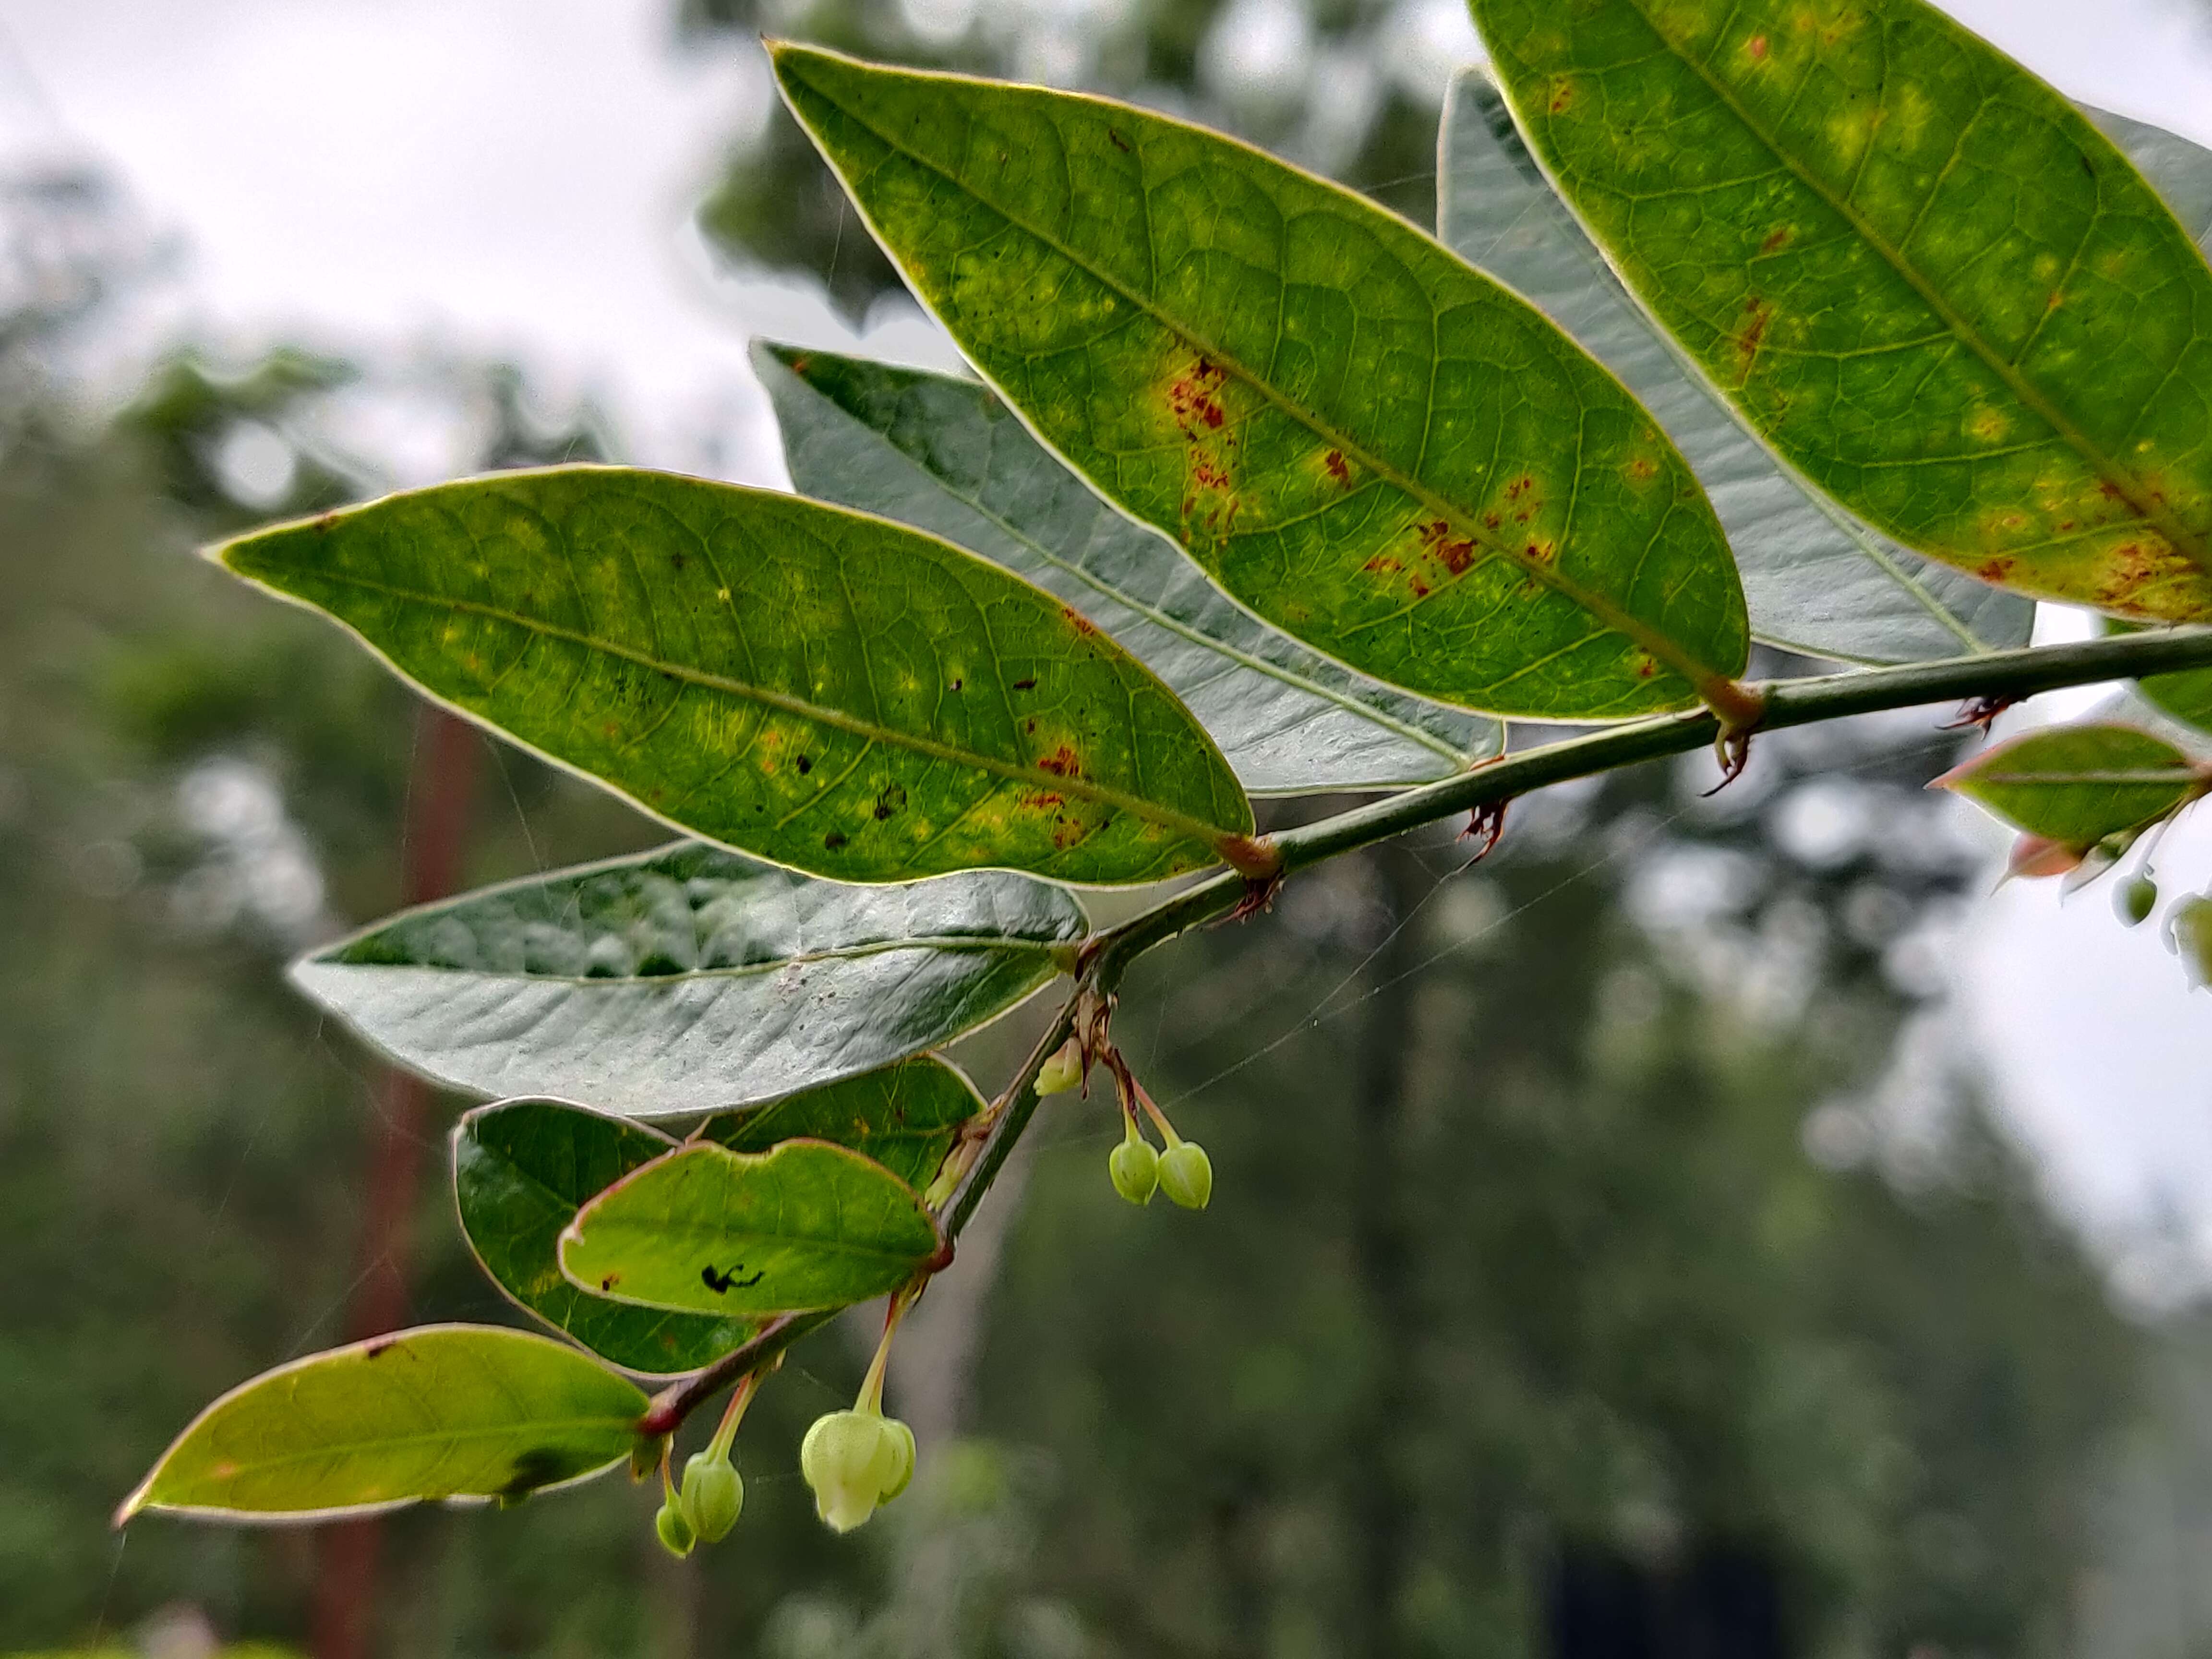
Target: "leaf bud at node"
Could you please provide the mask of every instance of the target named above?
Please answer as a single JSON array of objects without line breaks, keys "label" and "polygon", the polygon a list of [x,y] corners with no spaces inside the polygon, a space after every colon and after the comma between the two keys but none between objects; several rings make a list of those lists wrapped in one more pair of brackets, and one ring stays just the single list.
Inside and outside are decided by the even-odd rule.
[{"label": "leaf bud at node", "polygon": [[1041,1097],[1066,1091],[1076,1086],[1083,1078],[1083,1051],[1080,1038],[1072,1036],[1047,1060],[1040,1069],[1033,1086],[1035,1093]]},{"label": "leaf bud at node", "polygon": [[655,1529],[660,1543],[672,1555],[680,1559],[690,1554],[696,1541],[695,1529],[672,1493],[655,1516]]},{"label": "leaf bud at node", "polygon": [[2148,875],[2139,875],[2125,885],[2118,896],[2117,907],[2123,920],[2130,927],[2138,926],[2150,916],[2156,905],[2159,895],[2155,882]]},{"label": "leaf bud at node", "polygon": [[1203,1210],[1210,1200],[1213,1176],[1209,1158],[1199,1144],[1185,1139],[1170,1149],[1158,1158],[1158,1180],[1161,1189],[1177,1205],[1187,1209]]},{"label": "leaf bud at node", "polygon": [[700,1540],[710,1544],[720,1542],[733,1528],[744,1505],[743,1481],[726,1455],[715,1458],[709,1451],[693,1454],[685,1465],[681,1490],[681,1505],[684,1516]]},{"label": "leaf bud at node", "polygon": [[910,1482],[916,1466],[915,1441],[910,1427],[900,1419],[885,1418],[883,1421],[887,1439],[894,1449],[895,1467],[879,1499],[879,1504],[888,1504],[900,1495]]},{"label": "leaf bud at node", "polygon": [[1159,1182],[1161,1159],[1151,1144],[1132,1135],[1115,1146],[1109,1157],[1109,1173],[1115,1190],[1129,1203],[1141,1206],[1148,1203]]},{"label": "leaf bud at node", "polygon": [[900,1443],[880,1415],[847,1409],[818,1418],[802,1441],[800,1457],[802,1474],[815,1495],[817,1516],[841,1534],[866,1522],[899,1472]]}]

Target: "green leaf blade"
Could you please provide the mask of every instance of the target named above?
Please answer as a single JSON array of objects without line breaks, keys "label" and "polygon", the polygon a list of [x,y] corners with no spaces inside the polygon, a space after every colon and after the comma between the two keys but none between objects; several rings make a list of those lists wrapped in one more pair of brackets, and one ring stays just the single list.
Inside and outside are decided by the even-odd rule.
[{"label": "green leaf blade", "polygon": [[1249,793],[1271,794],[1389,787],[1440,777],[1498,750],[1502,735],[1496,724],[1388,688],[1344,669],[1239,609],[1169,541],[1114,510],[1030,435],[1000,398],[979,383],[836,355],[755,343],[752,362],[776,409],[793,483],[805,494],[925,528],[1012,570],[1080,610],[1153,669],[1215,737]]},{"label": "green leaf blade", "polygon": [[787,45],[772,48],[782,91],[914,287],[972,361],[1047,442],[1117,506],[1175,538],[1221,586],[1270,623],[1364,673],[1437,700],[1496,714],[1600,720],[1686,707],[1741,672],[1747,645],[1741,591],[1719,527],[1686,463],[1622,387],[1531,307],[1373,204],[1218,136],[1101,100],[889,70]]},{"label": "green leaf blade", "polygon": [[2034,617],[2031,602],[1909,553],[1798,484],[1638,307],[1559,197],[1544,182],[1486,73],[1472,68],[1454,77],[1440,132],[1439,237],[1456,252],[1526,295],[1626,382],[1674,439],[1703,481],[1735,550],[1755,637],[1805,654],[1873,665],[1919,661],[2027,645]]},{"label": "green leaf blade", "polygon": [[556,1329],[610,1363],[638,1375],[672,1376],[698,1370],[746,1340],[758,1327],[752,1321],[647,1310],[588,1294],[561,1274],[557,1239],[582,1205],[635,1170],[673,1152],[675,1142],[633,1123],[554,1101],[515,1099],[470,1112],[456,1127],[453,1140],[454,1187],[463,1231],[482,1267],[507,1295]]},{"label": "green leaf blade", "polygon": [[1920,0],[1870,0],[1845,12],[1768,0],[1599,0],[1566,10],[1534,0],[1472,0],[1522,134],[1626,281],[1736,409],[1805,477],[1905,547],[2013,591],[2158,621],[2212,616],[2212,273],[2173,216],[2112,143],[2057,94]]},{"label": "green leaf blade", "polygon": [[1252,827],[1249,803],[1210,738],[1158,680],[1077,614],[984,561],[916,532],[790,496],[623,468],[580,467],[509,473],[412,492],[242,538],[216,550],[233,572],[335,617],[428,693],[684,829],[792,867],[843,881],[890,882],[988,866],[1100,884],[1145,882],[1216,863]]},{"label": "green leaf blade", "polygon": [[813,880],[696,842],[494,887],[404,913],[295,963],[294,982],[382,1052],[449,1086],[487,1097],[556,1096],[641,1118],[695,1115],[773,1099],[889,1064],[988,1023],[1054,980],[1062,955],[1089,931],[1082,908],[1065,890],[1012,873],[977,872],[883,889]]},{"label": "green leaf blade", "polygon": [[636,1443],[635,1425],[649,1402],[639,1389],[568,1346],[529,1333],[482,1327],[433,1325],[302,1358],[252,1380],[216,1401],[183,1432],[118,1511],[118,1522],[149,1508],[237,1521],[300,1521],[447,1498],[518,1499],[538,1489],[585,1478],[621,1462]]},{"label": "green leaf blade", "polygon": [[2109,836],[2132,830],[2167,815],[2200,791],[2204,779],[2181,750],[2149,733],[2113,724],[2085,724],[2034,732],[1984,751],[1930,786],[1953,788],[2024,832],[2080,853]]},{"label": "green leaf blade", "polygon": [[850,1150],[818,1141],[784,1141],[763,1154],[739,1153],[712,1143],[693,1143],[629,1176],[581,1208],[560,1240],[560,1267],[571,1280],[599,1295],[647,1306],[749,1317],[842,1306],[886,1292],[908,1280],[939,1249],[934,1224],[911,1188],[881,1166]]},{"label": "green leaf blade", "polygon": [[[463,1231],[484,1270],[515,1304],[604,1359],[636,1375],[669,1376],[697,1370],[746,1341],[759,1328],[753,1319],[647,1308],[592,1293],[563,1276],[558,1241],[582,1206],[633,1172],[676,1151],[676,1142],[635,1123],[558,1101],[520,1098],[480,1108],[465,1115],[453,1134],[453,1182]],[[822,1139],[860,1152],[916,1188],[933,1178],[961,1126],[983,1107],[971,1083],[951,1064],[927,1055],[745,1112],[719,1115],[702,1124],[698,1135],[740,1152],[763,1152],[792,1138]]]}]

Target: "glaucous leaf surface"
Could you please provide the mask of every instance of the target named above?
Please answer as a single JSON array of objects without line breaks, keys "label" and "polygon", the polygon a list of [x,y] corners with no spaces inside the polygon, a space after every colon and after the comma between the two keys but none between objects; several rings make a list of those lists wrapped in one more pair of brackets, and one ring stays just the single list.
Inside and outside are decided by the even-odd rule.
[{"label": "glaucous leaf surface", "polygon": [[1372,203],[1218,135],[1104,100],[866,64],[782,44],[771,49],[784,94],[915,290],[1030,426],[1110,501],[1175,538],[1236,599],[1276,627],[1364,673],[1437,699],[1497,714],[1595,720],[1686,707],[1742,671],[1748,643],[1741,594],[1720,527],[1686,464],[1626,389],[1531,307]]},{"label": "glaucous leaf surface", "polygon": [[803,493],[917,526],[1006,566],[1081,611],[1152,668],[1212,733],[1249,793],[1274,793],[1369,788],[1433,780],[1498,751],[1501,732],[1492,722],[1407,695],[1347,671],[1238,608],[1170,543],[1108,506],[1036,439],[994,393],[978,382],[823,352],[756,343],[752,361],[776,408],[793,484]]},{"label": "glaucous leaf surface", "polygon": [[415,1328],[299,1359],[252,1379],[215,1401],[179,1437],[118,1511],[118,1522],[149,1508],[238,1520],[302,1520],[450,1498],[518,1500],[533,1491],[604,1471],[629,1455],[648,1400],[636,1387],[570,1346],[532,1333],[448,1324]]},{"label": "glaucous leaf surface", "polygon": [[1771,643],[1814,656],[1873,664],[1927,660],[2028,643],[2033,604],[1907,552],[1798,483],[1639,309],[1528,154],[1494,85],[1480,69],[1455,76],[1447,99],[1439,142],[1439,237],[1456,252],[1523,294],[1621,378],[1654,414],[1696,470],[1734,546],[1754,635]]},{"label": "glaucous leaf surface", "polygon": [[578,467],[507,473],[418,490],[255,533],[216,550],[234,573],[335,616],[423,690],[683,828],[779,863],[842,881],[894,882],[976,866],[1018,868],[1081,884],[1144,882],[1221,861],[1223,842],[1251,830],[1250,805],[1210,738],[1156,678],[1078,613],[985,560],[907,528],[780,494],[626,468]]},{"label": "glaucous leaf surface", "polygon": [[848,1149],[815,1140],[787,1140],[764,1153],[736,1153],[717,1144],[695,1143],[635,1172],[583,1206],[559,1240],[560,1267],[573,1281],[601,1295],[650,1306],[745,1316],[841,1306],[885,1292],[905,1282],[939,1249],[934,1224],[913,1189],[884,1167]]},{"label": "glaucous leaf surface", "polygon": [[1083,939],[1089,926],[1076,899],[1062,889],[1010,872],[976,872],[881,889],[818,881],[693,842],[513,883],[404,912],[295,963],[294,981],[379,1049],[447,1085],[487,1096],[556,1095],[636,1117],[684,1115],[757,1103],[879,1067],[987,1023],[1048,983],[1060,971],[1053,952]]},{"label": "glaucous leaf surface", "polygon": [[2058,94],[1921,0],[1810,6],[1791,0],[1472,0],[1498,75],[1528,145],[1627,283],[1733,404],[1802,474],[1907,547],[2013,590],[2156,620],[2212,616],[2212,276],[2170,210],[2106,137]]},{"label": "glaucous leaf surface", "polygon": [[2108,836],[2136,828],[2167,814],[2203,787],[2203,777],[2182,750],[2151,734],[2118,725],[2085,723],[2030,733],[1983,752],[1932,784],[1958,791],[2031,836],[2081,852]]}]

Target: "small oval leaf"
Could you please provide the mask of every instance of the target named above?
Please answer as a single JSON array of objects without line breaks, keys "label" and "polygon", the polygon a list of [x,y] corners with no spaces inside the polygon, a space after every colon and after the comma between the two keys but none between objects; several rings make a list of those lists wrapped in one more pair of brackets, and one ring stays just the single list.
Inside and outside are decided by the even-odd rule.
[{"label": "small oval leaf", "polygon": [[771,1099],[885,1065],[988,1023],[1059,974],[1056,957],[1088,931],[1081,906],[1063,889],[1012,873],[981,872],[878,889],[815,880],[697,843],[687,843],[512,883],[404,912],[295,963],[294,982],[382,1051],[449,1086],[488,1096],[551,1095],[642,1117],[692,1115]]},{"label": "small oval leaf", "polygon": [[630,1454],[647,1399],[636,1387],[571,1347],[533,1333],[450,1324],[411,1329],[299,1359],[251,1380],[218,1399],[190,1425],[118,1511],[118,1523],[149,1508],[239,1521],[301,1521],[386,1509],[427,1499],[483,1498],[507,1502],[615,1467]]},{"label": "small oval leaf", "polygon": [[[456,1200],[464,1232],[484,1269],[510,1297],[568,1337],[628,1371],[665,1376],[698,1370],[747,1340],[758,1327],[749,1319],[642,1308],[588,1292],[562,1274],[557,1241],[581,1206],[633,1171],[676,1150],[675,1141],[632,1122],[554,1100],[502,1101],[466,1114],[453,1133]],[[810,1136],[851,1147],[918,1188],[934,1176],[961,1124],[983,1107],[972,1085],[955,1066],[929,1055],[751,1110],[709,1118],[699,1135],[743,1152],[764,1152],[782,1139]]]},{"label": "small oval leaf", "polygon": [[668,823],[789,866],[843,881],[890,882],[982,866],[1016,868],[1080,884],[1142,883],[1217,863],[1253,828],[1249,803],[1213,743],[1164,685],[1081,616],[985,560],[908,528],[784,495],[625,468],[574,467],[503,474],[435,487],[253,533],[215,550],[233,572],[339,619],[415,684],[474,719],[612,788]]},{"label": "small oval leaf", "polygon": [[1270,794],[1370,788],[1428,781],[1498,752],[1503,733],[1495,723],[1400,692],[1346,670],[1240,609],[1165,538],[1112,509],[1032,436],[993,392],[977,382],[823,352],[755,343],[752,362],[775,407],[794,485],[807,494],[924,528],[1006,567],[1083,611],[1153,668],[1213,735],[1249,792]]},{"label": "small oval leaf", "polygon": [[910,283],[969,357],[1039,434],[1109,500],[1176,539],[1229,593],[1276,627],[1365,674],[1460,707],[1538,719],[1609,720],[1729,698],[1748,650],[1742,598],[1723,533],[1688,465],[1623,386],[1534,308],[1373,203],[1214,133],[1097,98],[871,65],[781,43],[770,48],[782,93]]},{"label": "small oval leaf", "polygon": [[1845,9],[1790,0],[1472,0],[1498,76],[1529,147],[1627,283],[1744,416],[1808,479],[1904,545],[2014,591],[2156,620],[2212,617],[2212,271],[2167,207],[2111,142],[2053,90],[1922,0],[1863,0]]},{"label": "small oval leaf", "polygon": [[824,1141],[784,1141],[765,1153],[738,1153],[715,1144],[694,1143],[634,1173],[583,1206],[560,1239],[560,1267],[571,1280],[597,1294],[642,1305],[750,1317],[847,1305],[887,1291],[903,1283],[939,1249],[934,1223],[911,1188],[871,1159]]},{"label": "small oval leaf", "polygon": [[1487,74],[1470,68],[1453,81],[1439,138],[1439,238],[1457,252],[1529,298],[1622,379],[1649,407],[1696,470],[1735,548],[1754,636],[1773,645],[1815,656],[1873,664],[1912,662],[2028,644],[2033,604],[1905,551],[1797,483],[1644,314],[1531,159]]},{"label": "small oval leaf", "polygon": [[2205,775],[2180,750],[2154,736],[2122,726],[2091,723],[2037,732],[1990,749],[1931,784],[1966,794],[2015,828],[2078,854],[2106,837],[2141,827],[2168,814],[2203,789]]}]

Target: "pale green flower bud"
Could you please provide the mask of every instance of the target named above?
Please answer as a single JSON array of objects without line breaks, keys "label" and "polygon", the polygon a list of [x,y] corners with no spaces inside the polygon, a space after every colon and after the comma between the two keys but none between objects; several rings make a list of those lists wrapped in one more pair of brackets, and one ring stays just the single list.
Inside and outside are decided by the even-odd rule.
[{"label": "pale green flower bud", "polygon": [[1072,1036],[1044,1062],[1033,1085],[1035,1093],[1042,1097],[1066,1091],[1075,1087],[1083,1079],[1083,1049],[1080,1039]]},{"label": "pale green flower bud", "polygon": [[744,1501],[743,1481],[726,1455],[717,1457],[709,1450],[694,1454],[686,1462],[682,1486],[682,1509],[700,1540],[710,1544],[720,1542],[733,1528],[741,1512]]},{"label": "pale green flower bud", "polygon": [[2212,896],[2198,896],[2186,901],[2172,911],[2169,922],[2174,942],[2183,956],[2194,982],[2200,986],[2212,985]]},{"label": "pale green flower bud", "polygon": [[896,1419],[884,1419],[886,1437],[894,1444],[895,1467],[879,1499],[879,1504],[888,1504],[901,1494],[909,1484],[915,1468],[916,1455],[915,1437],[909,1425]]},{"label": "pale green flower bud", "polygon": [[1109,1157],[1109,1173],[1115,1190],[1129,1203],[1142,1206],[1149,1202],[1159,1181],[1160,1159],[1153,1146],[1133,1134],[1116,1146]]},{"label": "pale green flower bud", "polygon": [[690,1554],[696,1541],[695,1529],[672,1493],[655,1516],[656,1533],[662,1546],[673,1556],[682,1559]]},{"label": "pale green flower bud", "polygon": [[1158,1159],[1158,1176],[1161,1189],[1177,1205],[1187,1209],[1204,1210],[1210,1200],[1213,1176],[1208,1157],[1198,1144],[1186,1140],[1169,1148]]},{"label": "pale green flower bud", "polygon": [[817,1419],[803,1440],[800,1453],[801,1472],[815,1495],[817,1516],[837,1533],[848,1532],[868,1520],[899,1470],[899,1443],[879,1415],[849,1410],[830,1413]]},{"label": "pale green flower bud", "polygon": [[2155,882],[2148,875],[2140,875],[2127,884],[2118,896],[2118,908],[2124,921],[2131,927],[2139,925],[2149,916],[2156,906],[2159,895]]}]

